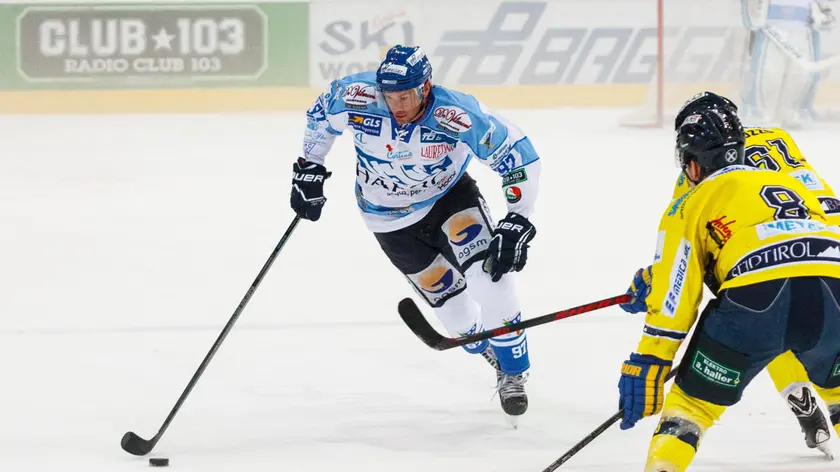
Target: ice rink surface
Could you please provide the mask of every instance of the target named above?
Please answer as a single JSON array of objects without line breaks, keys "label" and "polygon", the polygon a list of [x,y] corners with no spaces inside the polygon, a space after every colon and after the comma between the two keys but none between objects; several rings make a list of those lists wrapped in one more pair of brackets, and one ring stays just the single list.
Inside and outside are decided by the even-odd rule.
[{"label": "ice rink surface", "polygon": [[[143,471],[148,461],[122,452],[118,441],[127,430],[152,437],[293,218],[288,202],[292,162],[299,153],[304,113],[235,115],[0,117],[0,355],[3,377],[0,393],[0,471]],[[334,174],[325,187],[329,199],[321,221],[301,223],[189,399],[152,455],[170,457],[172,471],[261,471],[539,472],[616,411],[619,366],[638,341],[644,320],[613,307],[529,330],[532,374],[527,386],[531,405],[518,430],[510,429],[493,394],[495,375],[482,359],[458,350],[436,352],[423,345],[397,318],[396,302],[414,293],[381,252],[358,215],[353,195],[354,158],[349,134],[339,139],[327,163]],[[516,275],[525,319],[625,292],[634,271],[652,260],[659,217],[670,199],[676,169],[671,131],[618,129],[618,111],[530,110],[503,112],[529,134],[543,159],[542,190],[533,220],[538,230],[525,271]],[[691,471],[830,471],[840,467],[805,447],[799,426],[764,373],[706,437]],[[647,419],[630,431],[609,430],[562,467],[559,471],[641,471],[656,419]],[[835,130],[793,132],[806,157],[830,184],[840,182]],[[470,166],[498,220],[504,215],[504,201],[498,178],[475,161]],[[428,309],[427,317],[443,330]]]}]

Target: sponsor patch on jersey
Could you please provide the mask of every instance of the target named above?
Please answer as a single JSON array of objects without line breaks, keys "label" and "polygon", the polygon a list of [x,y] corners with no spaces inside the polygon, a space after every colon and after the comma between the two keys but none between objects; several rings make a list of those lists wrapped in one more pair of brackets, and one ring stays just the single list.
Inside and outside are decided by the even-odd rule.
[{"label": "sponsor patch on jersey", "polygon": [[822,208],[827,215],[830,215],[840,213],[840,199],[833,197],[818,197],[818,201],[819,201]]},{"label": "sponsor patch on jersey", "polygon": [[801,169],[796,171],[788,173],[789,175],[795,178],[805,185],[809,190],[816,191],[824,190],[825,188],[822,182],[819,178],[813,171],[806,169]]},{"label": "sponsor patch on jersey", "polygon": [[663,254],[664,242],[665,244],[666,230],[658,231],[653,264],[661,262]]},{"label": "sponsor patch on jersey", "polygon": [[359,82],[357,83],[353,83],[345,87],[342,99],[347,108],[361,110],[367,109],[368,106],[376,101],[376,95],[374,86]]},{"label": "sponsor patch on jersey", "polygon": [[521,189],[516,186],[510,186],[505,189],[505,194],[506,198],[509,203],[515,203],[521,200],[522,194]]},{"label": "sponsor patch on jersey", "polygon": [[467,131],[472,128],[472,123],[470,118],[466,111],[458,107],[450,106],[440,106],[433,111],[433,115],[439,124],[439,129],[459,133]]},{"label": "sponsor patch on jersey", "polygon": [[[499,167],[512,168],[515,162],[515,156],[512,156],[512,148],[509,142],[506,139],[503,144],[495,151],[486,158],[490,162],[491,168],[498,171]],[[513,157],[513,162],[511,162],[511,157]]]},{"label": "sponsor patch on jersey", "polygon": [[677,212],[682,204],[688,196],[688,195],[692,193],[693,189],[674,200],[666,216],[674,216]]},{"label": "sponsor patch on jersey", "polygon": [[435,160],[452,152],[455,148],[454,146],[448,143],[441,143],[439,144],[432,144],[424,146],[421,146],[421,156],[425,159]]},{"label": "sponsor patch on jersey", "polygon": [[414,156],[410,150],[405,150],[395,149],[389,144],[386,145],[387,154],[386,154],[389,159],[399,160],[412,158]]},{"label": "sponsor patch on jersey", "polygon": [[436,259],[424,270],[416,274],[411,274],[407,276],[413,283],[419,294],[423,296],[433,306],[438,306],[448,298],[457,294],[464,290],[466,286],[466,281],[462,274],[442,255],[438,255]]},{"label": "sponsor patch on jersey", "polygon": [[486,133],[481,139],[479,143],[484,146],[490,151],[495,146],[492,142],[494,130],[496,129],[494,121],[490,121],[490,126]]},{"label": "sponsor patch on jersey", "polygon": [[668,289],[662,304],[662,313],[673,318],[677,312],[684,287],[685,280],[692,251],[692,245],[684,238],[682,238],[674,259],[669,279]]},{"label": "sponsor patch on jersey", "polygon": [[383,118],[375,116],[357,113],[348,113],[348,124],[353,128],[366,134],[371,135],[380,136],[383,122]]},{"label": "sponsor patch on jersey", "polygon": [[732,230],[728,227],[736,222],[736,220],[731,220],[725,215],[707,223],[707,228],[712,239],[721,247],[732,237]]},{"label": "sponsor patch on jersey", "polygon": [[789,264],[812,263],[840,263],[840,241],[832,238],[814,237],[803,237],[765,246],[757,249],[742,257],[730,270],[725,279],[727,281],[742,275],[771,269]]},{"label": "sponsor patch on jersey", "polygon": [[420,138],[420,143],[446,143],[452,145],[453,147],[457,144],[458,140],[446,134],[435,131],[430,128],[421,126],[420,129],[421,133]]},{"label": "sponsor patch on jersey", "polygon": [[834,226],[828,226],[821,222],[810,220],[784,219],[757,225],[755,227],[759,240],[763,240],[772,237],[785,234],[785,235],[813,233],[828,230],[840,233],[840,227]]},{"label": "sponsor patch on jersey", "polygon": [[524,168],[507,173],[502,176],[503,181],[502,186],[505,187],[522,183],[528,180],[527,173]]}]

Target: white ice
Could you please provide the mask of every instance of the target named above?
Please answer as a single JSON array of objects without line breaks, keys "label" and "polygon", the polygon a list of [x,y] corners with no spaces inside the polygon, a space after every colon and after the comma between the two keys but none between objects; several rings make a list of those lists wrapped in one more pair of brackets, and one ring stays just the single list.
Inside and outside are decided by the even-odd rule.
[{"label": "white ice", "polygon": [[[288,202],[291,162],[299,154],[302,113],[236,115],[0,117],[0,456],[0,471],[135,471],[147,466],[147,459],[130,456],[119,448],[120,437],[128,430],[152,437],[293,218]],[[396,302],[413,293],[364,228],[353,201],[353,148],[345,135],[329,158],[328,202],[321,221],[301,223],[152,456],[170,457],[172,471],[486,471],[540,471],[616,411],[619,366],[638,341],[643,320],[613,307],[529,330],[533,369],[527,386],[532,406],[517,431],[508,426],[493,395],[494,375],[484,361],[459,350],[436,352],[423,345],[397,318]],[[676,173],[670,131],[618,129],[618,111],[530,110],[504,113],[528,132],[544,160],[542,191],[534,221],[538,230],[525,271],[517,275],[525,318],[623,293],[634,271],[653,257],[658,219],[668,201]],[[764,373],[706,437],[691,471],[820,471],[840,468],[806,447],[796,421]],[[655,419],[646,419],[630,432],[612,428],[563,466],[560,471],[641,471]],[[835,130],[794,133],[809,161],[831,182],[840,182]],[[495,176],[476,162],[470,168],[499,219],[505,203]]]}]

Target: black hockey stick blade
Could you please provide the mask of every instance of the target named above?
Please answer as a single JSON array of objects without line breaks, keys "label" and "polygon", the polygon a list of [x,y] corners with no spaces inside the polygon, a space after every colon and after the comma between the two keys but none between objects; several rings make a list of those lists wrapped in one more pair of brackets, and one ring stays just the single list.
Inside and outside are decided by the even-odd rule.
[{"label": "black hockey stick blade", "polygon": [[426,319],[412,298],[406,298],[401,300],[398,306],[398,312],[405,323],[414,333],[419,338],[428,346],[436,350],[441,351],[478,342],[482,340],[504,335],[513,332],[540,325],[630,301],[632,296],[624,294],[542,316],[490,330],[480,332],[475,334],[457,338],[444,337],[436,331]]},{"label": "black hockey stick blade", "polygon": [[121,440],[121,445],[124,451],[136,456],[143,456],[149,453],[154,447],[158,438],[157,436],[150,440],[145,440],[133,432],[130,431],[125,433]]},{"label": "black hockey stick blade", "polygon": [[[543,470],[542,472],[553,472],[581,450],[613,425],[623,418],[623,410],[619,410],[606,421],[599,426],[570,449],[563,455]],[[665,379],[666,382],[675,376],[678,369],[674,367],[668,374]]]}]

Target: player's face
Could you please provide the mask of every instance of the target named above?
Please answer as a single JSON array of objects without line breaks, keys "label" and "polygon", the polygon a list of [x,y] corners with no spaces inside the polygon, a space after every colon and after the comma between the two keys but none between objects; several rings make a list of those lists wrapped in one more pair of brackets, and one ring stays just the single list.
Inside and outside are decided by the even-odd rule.
[{"label": "player's face", "polygon": [[416,89],[398,92],[385,92],[384,97],[389,108],[396,121],[401,125],[408,123],[418,116],[421,112],[430,88],[428,82],[422,87],[422,97],[418,94]]}]

